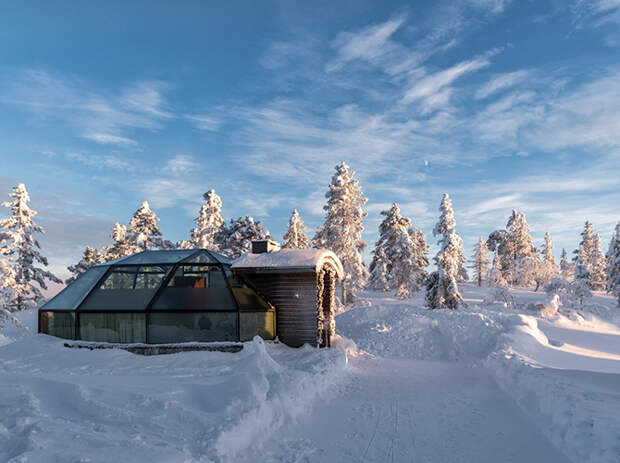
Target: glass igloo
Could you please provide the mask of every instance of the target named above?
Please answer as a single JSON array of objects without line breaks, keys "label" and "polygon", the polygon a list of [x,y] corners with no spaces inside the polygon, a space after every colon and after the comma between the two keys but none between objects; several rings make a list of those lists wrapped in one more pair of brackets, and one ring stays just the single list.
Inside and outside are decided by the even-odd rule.
[{"label": "glass igloo", "polygon": [[98,342],[162,344],[167,343],[229,341],[247,341],[258,335],[266,339],[274,339],[276,323],[274,307],[241,277],[231,272],[231,260],[215,252],[204,249],[146,251],[93,267],[39,309],[39,332],[67,339]]}]

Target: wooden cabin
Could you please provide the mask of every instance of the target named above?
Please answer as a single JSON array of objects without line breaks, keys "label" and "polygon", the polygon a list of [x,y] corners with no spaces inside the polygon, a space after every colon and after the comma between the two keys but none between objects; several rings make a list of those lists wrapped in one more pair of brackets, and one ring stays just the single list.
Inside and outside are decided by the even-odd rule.
[{"label": "wooden cabin", "polygon": [[242,256],[233,263],[232,270],[254,287],[276,308],[276,334],[280,341],[290,346],[296,347],[307,344],[323,347],[330,347],[331,339],[335,332],[335,323],[334,319],[336,304],[335,290],[337,281],[342,279],[344,275],[341,262],[333,252],[322,249],[278,249],[275,243],[266,240],[252,242],[252,252]]}]

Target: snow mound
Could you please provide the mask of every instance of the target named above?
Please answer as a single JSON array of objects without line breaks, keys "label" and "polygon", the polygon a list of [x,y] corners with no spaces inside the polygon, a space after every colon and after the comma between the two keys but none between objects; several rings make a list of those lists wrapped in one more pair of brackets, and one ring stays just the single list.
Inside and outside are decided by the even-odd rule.
[{"label": "snow mound", "polygon": [[[236,456],[260,446],[274,432],[310,409],[317,400],[346,374],[346,355],[338,350],[320,350],[307,347],[293,349],[256,338],[237,353],[209,352],[189,352],[159,356],[140,356],[116,349],[90,350],[64,348],[62,340],[44,335],[36,335],[31,328],[25,336],[8,336],[14,339],[0,349],[0,461],[28,461],[32,462],[81,461],[87,456],[95,461],[133,461],[138,462],[203,461],[224,462],[236,460]],[[34,323],[33,313],[20,314],[23,324]]]}]

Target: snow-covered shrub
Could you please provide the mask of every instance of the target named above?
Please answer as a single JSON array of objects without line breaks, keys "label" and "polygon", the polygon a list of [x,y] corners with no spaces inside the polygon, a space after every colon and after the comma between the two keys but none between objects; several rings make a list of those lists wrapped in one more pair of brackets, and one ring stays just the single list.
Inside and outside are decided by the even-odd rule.
[{"label": "snow-covered shrub", "polygon": [[531,311],[538,312],[539,315],[544,318],[548,318],[552,317],[558,313],[562,303],[558,294],[553,294],[548,297],[546,301],[542,303],[537,303],[531,302],[526,305],[525,309]]},{"label": "snow-covered shrub", "polygon": [[551,295],[557,294],[560,298],[562,305],[576,310],[580,310],[584,308],[585,303],[592,295],[586,281],[579,279],[569,282],[560,278],[553,278],[549,284],[545,288],[546,292]]},{"label": "snow-covered shrub", "polygon": [[498,302],[503,303],[505,308],[511,308],[511,309],[516,307],[516,303],[508,287],[501,285],[492,288],[487,294],[484,299],[483,302],[487,304],[492,304]]}]

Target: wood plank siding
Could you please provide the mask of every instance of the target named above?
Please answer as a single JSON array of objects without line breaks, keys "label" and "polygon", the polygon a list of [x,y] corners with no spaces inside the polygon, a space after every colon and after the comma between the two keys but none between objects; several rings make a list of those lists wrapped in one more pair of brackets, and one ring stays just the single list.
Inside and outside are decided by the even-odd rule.
[{"label": "wood plank siding", "polygon": [[277,335],[281,342],[294,347],[298,347],[306,343],[316,347],[318,334],[317,325],[317,296],[316,273],[312,272],[286,273],[278,272],[271,273],[261,272],[249,272],[241,271],[243,277],[247,280],[276,307]]}]

